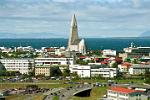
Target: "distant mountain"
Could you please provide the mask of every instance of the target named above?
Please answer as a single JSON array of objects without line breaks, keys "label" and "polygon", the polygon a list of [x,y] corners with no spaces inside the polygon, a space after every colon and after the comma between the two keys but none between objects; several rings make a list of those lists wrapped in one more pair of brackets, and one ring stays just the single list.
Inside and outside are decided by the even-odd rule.
[{"label": "distant mountain", "polygon": [[139,37],[150,37],[150,31],[145,31],[147,32],[142,33]]}]

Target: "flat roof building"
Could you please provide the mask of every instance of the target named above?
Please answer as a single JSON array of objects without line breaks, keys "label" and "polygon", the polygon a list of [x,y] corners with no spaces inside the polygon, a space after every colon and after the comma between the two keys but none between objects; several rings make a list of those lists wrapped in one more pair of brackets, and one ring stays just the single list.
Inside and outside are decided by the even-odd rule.
[{"label": "flat roof building", "polygon": [[18,59],[20,58],[17,59],[14,58],[10,59],[0,59],[0,61],[6,69],[8,71],[18,71],[22,74],[27,74],[33,70],[34,66],[34,59],[30,59],[22,58]]}]

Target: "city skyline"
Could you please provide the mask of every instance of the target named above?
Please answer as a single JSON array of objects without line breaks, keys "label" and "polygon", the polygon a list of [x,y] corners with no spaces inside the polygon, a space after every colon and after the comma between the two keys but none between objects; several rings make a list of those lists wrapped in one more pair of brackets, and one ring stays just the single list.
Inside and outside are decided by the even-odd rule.
[{"label": "city skyline", "polygon": [[105,37],[137,37],[142,33],[149,30],[150,22],[149,24],[150,18],[149,20],[150,14],[150,0],[41,0],[13,0],[2,0],[0,3],[0,37],[3,38],[64,38],[69,37],[70,29],[70,23],[72,15],[76,14],[79,26],[79,31],[80,37],[89,38],[98,37],[96,38]]}]

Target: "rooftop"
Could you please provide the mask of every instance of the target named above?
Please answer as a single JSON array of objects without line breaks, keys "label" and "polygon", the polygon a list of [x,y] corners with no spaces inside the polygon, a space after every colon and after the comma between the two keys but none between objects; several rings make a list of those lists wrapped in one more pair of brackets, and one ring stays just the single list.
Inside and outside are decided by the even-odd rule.
[{"label": "rooftop", "polygon": [[[132,93],[139,92],[139,91],[131,89],[129,89],[122,87],[111,87],[111,90],[114,91],[123,93],[128,94]],[[141,92],[141,91],[140,90],[140,92]]]}]

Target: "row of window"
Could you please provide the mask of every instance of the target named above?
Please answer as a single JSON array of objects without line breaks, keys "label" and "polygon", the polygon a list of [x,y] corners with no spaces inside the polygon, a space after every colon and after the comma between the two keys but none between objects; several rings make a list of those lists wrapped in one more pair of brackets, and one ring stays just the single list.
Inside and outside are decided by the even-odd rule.
[{"label": "row of window", "polygon": [[73,61],[73,59],[36,59],[35,62],[40,61]]}]

